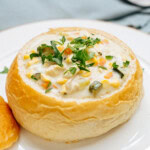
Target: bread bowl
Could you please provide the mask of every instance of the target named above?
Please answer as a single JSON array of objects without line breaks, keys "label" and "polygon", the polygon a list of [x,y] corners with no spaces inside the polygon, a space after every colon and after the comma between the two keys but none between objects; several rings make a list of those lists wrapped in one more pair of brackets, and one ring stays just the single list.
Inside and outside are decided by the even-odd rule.
[{"label": "bread bowl", "polygon": [[0,95],[0,150],[1,150],[5,149],[9,147],[15,142],[16,142],[19,136],[19,126],[15,120],[10,109],[8,105],[3,99]]},{"label": "bread bowl", "polygon": [[49,140],[64,142],[75,141],[98,136],[107,132],[113,128],[127,121],[135,111],[143,95],[142,76],[142,70],[137,59],[129,47],[120,40],[109,34],[99,30],[83,28],[71,28],[60,28],[52,29],[48,32],[39,35],[28,42],[23,47],[19,52],[12,64],[7,77],[6,90],[8,101],[16,119],[24,128],[37,135]]}]

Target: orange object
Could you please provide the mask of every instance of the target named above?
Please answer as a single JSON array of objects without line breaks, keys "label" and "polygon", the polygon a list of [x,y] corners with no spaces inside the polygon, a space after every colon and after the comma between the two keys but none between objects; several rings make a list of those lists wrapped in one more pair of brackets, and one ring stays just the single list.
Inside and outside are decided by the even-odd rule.
[{"label": "orange object", "polygon": [[64,46],[59,46],[57,47],[60,52],[64,50]]},{"label": "orange object", "polygon": [[109,79],[114,75],[112,74],[114,73],[111,72],[107,73],[104,77],[104,78]]},{"label": "orange object", "polygon": [[7,103],[6,104],[1,96],[0,97],[0,150],[5,149],[9,147],[15,142],[16,142],[19,136],[19,132],[20,130],[19,126],[15,120],[9,107]]},{"label": "orange object", "polygon": [[106,62],[106,59],[102,57],[99,59],[99,62],[100,66],[104,66]]},{"label": "orange object", "polygon": [[64,52],[66,55],[70,55],[72,52],[73,51],[69,48],[66,48]]},{"label": "orange object", "polygon": [[82,39],[87,39],[87,37],[86,36],[82,36]]},{"label": "orange object", "polygon": [[53,87],[57,89],[59,88],[54,84],[53,83]]},{"label": "orange object", "polygon": [[46,89],[48,88],[50,82],[43,82],[42,85],[43,88]]}]

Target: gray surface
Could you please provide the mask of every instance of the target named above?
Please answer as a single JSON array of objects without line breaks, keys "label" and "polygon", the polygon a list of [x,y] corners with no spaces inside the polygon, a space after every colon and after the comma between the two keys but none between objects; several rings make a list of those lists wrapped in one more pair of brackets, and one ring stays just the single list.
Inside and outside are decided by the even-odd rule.
[{"label": "gray surface", "polygon": [[[120,0],[0,0],[0,30],[6,29],[15,26],[24,24],[38,21],[55,19],[64,18],[80,18],[87,19],[110,20],[117,23],[124,25],[128,25],[130,24],[138,26],[140,25],[141,26],[147,22],[150,18],[150,14],[142,14],[141,13],[133,15],[117,20],[112,20],[112,18],[140,10],[141,10],[141,8],[121,2]],[[150,22],[149,24],[142,28],[142,30],[146,32],[150,32]],[[150,9],[147,9],[143,11],[145,12],[149,12],[150,13]]]}]

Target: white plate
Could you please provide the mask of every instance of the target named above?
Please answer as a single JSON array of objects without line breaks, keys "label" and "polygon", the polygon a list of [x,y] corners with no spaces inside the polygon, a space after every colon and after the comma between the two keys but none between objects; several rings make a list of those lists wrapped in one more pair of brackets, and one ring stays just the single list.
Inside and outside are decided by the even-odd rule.
[{"label": "white plate", "polygon": [[[108,133],[102,136],[95,138],[93,138],[79,142],[71,144],[57,143],[47,141],[33,135],[27,131],[23,129],[21,131],[20,140],[9,150],[71,150],[150,150],[150,98],[149,100],[150,94],[149,88],[150,84],[150,36],[139,31],[128,28],[110,23],[102,22],[98,21],[82,20],[55,20],[51,21],[47,21],[29,24],[17,27],[7,30],[0,32],[0,69],[1,71],[5,65],[9,67],[13,60],[18,50],[29,40],[36,35],[42,32],[48,31],[48,28],[55,27],[62,27],[75,26],[93,28],[100,29],[113,34],[121,39],[131,47],[139,59],[141,64],[144,69],[144,86],[145,94],[140,106],[136,113],[131,120],[124,124],[114,129]],[[6,75],[0,75],[0,93],[6,100],[5,89],[5,83]]]}]

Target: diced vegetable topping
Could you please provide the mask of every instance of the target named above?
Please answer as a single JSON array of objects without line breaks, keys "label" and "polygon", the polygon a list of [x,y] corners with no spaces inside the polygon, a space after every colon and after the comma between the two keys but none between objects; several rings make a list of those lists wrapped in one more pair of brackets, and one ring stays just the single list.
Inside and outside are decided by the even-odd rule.
[{"label": "diced vegetable topping", "polygon": [[130,63],[130,62],[126,60],[127,61],[123,62],[123,66],[126,67],[128,67]]},{"label": "diced vegetable topping", "polygon": [[[99,89],[105,89],[109,86],[114,87],[111,89],[117,88],[121,85],[122,81],[117,79],[119,74],[120,78],[124,78],[124,70],[129,66],[130,62],[128,60],[120,62],[121,58],[117,59],[117,55],[112,56],[110,50],[110,54],[106,55],[103,48],[107,43],[108,49],[111,42],[106,39],[101,40],[98,38],[92,38],[96,35],[90,37],[86,34],[83,36],[75,38],[68,34],[62,33],[62,37],[57,40],[53,40],[48,44],[42,44],[36,48],[38,50],[32,50],[30,54],[25,54],[23,57],[26,63],[26,67],[30,67],[29,72],[25,75],[30,79],[32,79],[39,82],[37,82],[44,90],[45,88],[45,93],[55,90],[64,95],[69,94],[69,88],[73,91],[89,88],[90,93],[96,94],[102,90]],[[31,72],[32,66],[34,64],[40,63],[44,65],[44,72],[40,72],[36,73]],[[0,73],[7,72],[7,69]],[[79,32],[74,35],[79,36]],[[68,83],[71,86],[71,87],[68,87]],[[126,57],[121,59],[125,60]],[[92,75],[96,72],[95,76]],[[75,82],[73,84],[70,82]]]},{"label": "diced vegetable topping", "polygon": [[124,76],[124,74],[118,69],[119,65],[115,64],[117,63],[115,61],[112,66],[113,66],[113,70],[119,74],[122,79]]},{"label": "diced vegetable topping", "polygon": [[89,89],[89,90],[92,94],[94,91],[94,93],[98,91],[98,89],[99,91],[102,86],[102,83],[98,82],[100,81],[94,81],[94,82],[90,84]]},{"label": "diced vegetable topping", "polygon": [[77,68],[75,67],[70,67],[69,70],[65,71],[64,74],[67,74],[65,73],[70,72],[73,76],[76,72]]},{"label": "diced vegetable topping", "polygon": [[35,80],[39,80],[41,77],[41,73],[36,73],[31,76],[31,78]]},{"label": "diced vegetable topping", "polygon": [[97,66],[102,69],[107,70],[107,68],[103,66]]},{"label": "diced vegetable topping", "polygon": [[113,56],[109,55],[108,55],[104,57],[108,60],[112,60],[113,58]]}]

